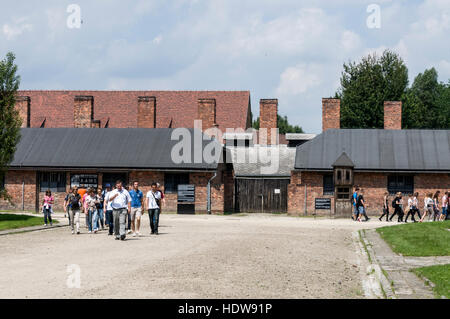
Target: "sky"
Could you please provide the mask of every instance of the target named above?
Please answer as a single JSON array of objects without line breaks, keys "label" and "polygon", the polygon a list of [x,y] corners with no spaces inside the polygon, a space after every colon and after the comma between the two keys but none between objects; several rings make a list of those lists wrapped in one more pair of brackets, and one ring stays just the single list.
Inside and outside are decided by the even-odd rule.
[{"label": "sky", "polygon": [[[410,84],[416,75],[428,68],[436,67],[441,81],[447,82],[450,78],[450,0],[305,0],[133,0],[96,0],[84,1],[70,0],[12,1],[0,0],[0,57],[4,57],[9,50],[15,53],[21,79],[21,89],[61,90],[250,90],[253,117],[259,116],[259,100],[265,98],[279,98],[279,115],[287,116],[291,124],[300,125],[307,133],[321,133],[321,98],[333,96],[338,88],[343,63],[360,60],[364,55],[389,49],[398,52],[408,66]],[[80,14],[73,10],[72,4],[76,4]],[[77,28],[76,22],[78,15],[82,22]]]}]

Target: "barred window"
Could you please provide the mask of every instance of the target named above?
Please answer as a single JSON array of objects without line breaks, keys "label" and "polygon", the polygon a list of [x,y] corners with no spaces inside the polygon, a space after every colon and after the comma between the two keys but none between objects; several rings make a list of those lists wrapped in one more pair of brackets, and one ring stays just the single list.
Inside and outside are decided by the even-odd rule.
[{"label": "barred window", "polygon": [[49,190],[52,192],[65,192],[66,190],[66,172],[40,172],[39,175],[39,191],[42,192]]},{"label": "barred window", "polygon": [[166,173],[164,179],[164,192],[167,193],[176,193],[178,189],[178,185],[181,184],[189,184],[189,173]]},{"label": "barred window", "polygon": [[388,186],[387,184],[388,191],[391,195],[395,194],[398,192],[402,192],[402,194],[413,194],[414,190],[414,176],[410,175],[390,175],[392,176],[388,176]]},{"label": "barred window", "polygon": [[333,174],[326,174],[324,175],[323,176],[323,195],[333,195],[334,193],[334,185]]}]

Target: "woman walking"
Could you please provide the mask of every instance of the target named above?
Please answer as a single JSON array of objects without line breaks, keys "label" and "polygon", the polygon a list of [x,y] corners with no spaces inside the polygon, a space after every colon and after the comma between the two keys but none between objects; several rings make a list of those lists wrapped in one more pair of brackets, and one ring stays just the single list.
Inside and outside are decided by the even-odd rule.
[{"label": "woman walking", "polygon": [[445,192],[443,197],[442,198],[442,212],[440,216],[440,221],[444,221],[446,218],[448,213],[449,195],[449,191]]},{"label": "woman walking", "polygon": [[440,191],[436,191],[433,197],[433,213],[432,220],[434,221],[439,220],[440,210],[439,199]]},{"label": "woman walking", "polygon": [[433,204],[432,193],[428,193],[424,200],[424,212],[421,219],[420,218],[420,222],[424,222],[423,221],[427,215],[428,214],[433,214]]},{"label": "woman walking", "polygon": [[386,221],[389,221],[389,202],[389,192],[385,192],[384,194],[383,201],[383,213],[379,218],[380,221],[382,221],[382,219],[386,214]]},{"label": "woman walking", "polygon": [[98,204],[97,203],[96,206],[98,214],[97,230],[101,226],[102,231],[103,229],[104,231],[104,206],[103,208],[104,200],[104,193],[100,187],[97,191],[96,200],[97,198]]},{"label": "woman walking", "polygon": [[415,193],[414,193],[413,197],[408,199],[408,212],[406,216],[405,223],[407,222],[409,216],[411,215],[411,220],[415,223],[416,221],[414,217],[415,213],[419,214],[418,215],[419,220],[421,219],[420,212],[418,208],[418,201],[417,196],[418,198],[418,192],[417,192]]},{"label": "woman walking", "polygon": [[88,228],[90,234],[93,230],[96,234],[98,230],[98,215],[96,205],[98,202],[98,200],[94,190],[95,189],[89,189],[87,194],[88,194],[85,200],[86,205],[88,214]]},{"label": "woman walking", "polygon": [[44,214],[44,226],[47,226],[48,223],[47,220],[50,222],[50,226],[52,226],[52,217],[51,219],[52,207],[54,202],[54,198],[52,195],[50,190],[47,190],[44,197],[43,202],[42,210]]},{"label": "woman walking", "polygon": [[398,215],[398,222],[402,222],[404,213],[403,210],[403,202],[402,193],[400,192],[399,191],[396,195],[395,199],[394,197],[393,203],[394,213],[391,215],[390,220],[391,222],[392,220],[392,218],[396,215]]}]

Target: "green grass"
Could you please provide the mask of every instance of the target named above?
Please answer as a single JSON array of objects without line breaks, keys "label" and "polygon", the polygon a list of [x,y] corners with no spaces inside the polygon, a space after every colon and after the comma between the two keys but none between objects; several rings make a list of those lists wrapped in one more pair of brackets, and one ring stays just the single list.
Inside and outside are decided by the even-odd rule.
[{"label": "green grass", "polygon": [[[16,214],[8,214],[0,213],[0,230],[14,229],[32,226],[44,225],[44,217],[38,217],[26,215]],[[56,224],[59,222],[53,219],[53,223]]]},{"label": "green grass", "polygon": [[419,277],[428,279],[430,281],[434,284],[433,290],[437,297],[445,296],[446,298],[450,298],[450,263],[445,265],[440,265],[418,268],[413,270]]},{"label": "green grass", "polygon": [[443,222],[430,222],[405,224],[393,226],[388,226],[376,229],[381,236],[390,246],[394,252],[407,256],[450,256],[450,231],[448,230],[450,227],[450,221],[445,221]]}]

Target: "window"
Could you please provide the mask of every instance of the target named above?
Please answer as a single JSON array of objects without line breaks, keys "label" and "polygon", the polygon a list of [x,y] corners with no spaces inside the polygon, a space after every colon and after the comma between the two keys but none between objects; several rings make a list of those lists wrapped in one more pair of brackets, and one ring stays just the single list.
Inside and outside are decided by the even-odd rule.
[{"label": "window", "polygon": [[0,177],[0,190],[3,190],[5,187],[5,174],[1,174]]},{"label": "window", "polygon": [[122,181],[123,185],[123,186],[127,186],[128,181],[128,177],[127,173],[103,173],[102,184],[102,186],[104,189],[106,184],[110,184],[113,187],[115,187],[115,185],[118,180]]},{"label": "window", "polygon": [[397,192],[401,192],[404,194],[412,194],[414,191],[414,176],[410,175],[390,175],[392,176],[388,176],[388,191],[391,195],[397,193]]},{"label": "window", "polygon": [[189,184],[189,174],[187,173],[166,173],[164,179],[164,191],[167,193],[176,193],[178,189],[178,185],[181,184]]},{"label": "window", "polygon": [[333,174],[325,174],[327,175],[323,175],[323,195],[333,195],[334,193],[334,187]]},{"label": "window", "polygon": [[66,172],[40,172],[39,175],[39,188],[40,192],[46,192],[44,191],[49,190],[52,192],[65,192],[66,190]]}]

